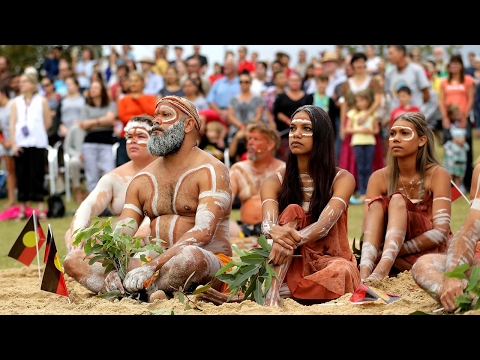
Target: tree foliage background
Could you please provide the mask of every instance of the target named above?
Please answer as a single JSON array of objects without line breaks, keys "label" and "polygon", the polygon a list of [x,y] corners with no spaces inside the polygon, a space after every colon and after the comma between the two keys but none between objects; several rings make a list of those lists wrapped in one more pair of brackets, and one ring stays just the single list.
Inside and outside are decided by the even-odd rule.
[{"label": "tree foliage background", "polygon": [[[49,50],[58,45],[0,45],[0,55],[6,55],[10,60],[11,64],[10,71],[14,73],[21,72],[28,66],[34,66],[39,72],[42,67]],[[63,56],[71,62],[70,51],[76,46],[81,49],[88,46],[93,49],[96,60],[102,56],[102,45],[61,45],[64,49]],[[417,47],[424,59],[428,56],[433,54],[433,48],[437,45],[406,45],[409,52],[413,47]],[[448,56],[461,50],[462,45],[443,45]],[[349,54],[357,51],[364,51],[364,45],[342,45]],[[377,54],[385,58],[387,53],[387,45],[374,45]]]}]

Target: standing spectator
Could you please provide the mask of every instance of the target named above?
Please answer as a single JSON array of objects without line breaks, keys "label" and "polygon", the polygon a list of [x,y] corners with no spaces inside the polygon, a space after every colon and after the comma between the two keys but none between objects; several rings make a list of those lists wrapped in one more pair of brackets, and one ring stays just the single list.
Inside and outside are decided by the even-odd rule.
[{"label": "standing spectator", "polygon": [[294,66],[294,70],[298,73],[303,77],[305,77],[307,72],[307,67],[311,64],[307,62],[307,53],[305,49],[300,49],[298,52],[298,58],[296,63]]},{"label": "standing spectator", "polygon": [[409,57],[412,62],[422,65],[422,60],[421,53],[418,47],[413,47],[410,51],[409,53]]},{"label": "standing spectator", "polygon": [[229,57],[225,60],[224,67],[224,76],[216,81],[206,95],[206,99],[210,107],[217,112],[222,120],[226,123],[228,123],[227,111],[231,98],[240,93],[241,89],[236,69],[237,69],[234,59]]},{"label": "standing spectator", "polygon": [[156,96],[158,95],[160,91],[164,86],[165,82],[163,76],[154,73],[153,68],[155,64],[155,60],[149,57],[144,57],[139,61],[141,68],[141,72],[145,80],[145,84],[143,90],[143,94],[150,94]]},{"label": "standing spectator", "polygon": [[121,46],[122,50],[119,54],[118,65],[125,64],[135,64],[135,57],[133,51],[133,49],[131,45],[123,45]]},{"label": "standing spectator", "polygon": [[120,98],[128,92],[128,77],[129,69],[127,65],[123,64],[118,66],[116,72],[116,81],[112,85],[108,86],[108,91],[110,99],[117,102]]},{"label": "standing spectator", "polygon": [[[375,147],[377,139],[376,135],[379,133],[380,129],[377,112],[374,112],[365,119],[361,116],[367,112],[374,100],[368,90],[363,90],[355,93],[354,107],[347,112],[346,116],[345,133],[351,135],[350,145],[353,149],[355,158],[358,182],[358,188],[360,196],[360,204],[365,202],[368,181],[372,173],[373,163],[375,152]],[[362,118],[362,123],[358,120]]]},{"label": "standing spectator", "polygon": [[271,126],[276,129],[275,117],[273,111],[274,103],[278,95],[285,92],[287,87],[287,78],[285,72],[282,70],[277,70],[273,75],[273,82],[274,86],[270,87],[265,90],[263,98],[264,106],[264,117]]},{"label": "standing spectator", "polygon": [[447,73],[448,61],[445,57],[444,48],[441,46],[436,46],[433,50],[435,65],[436,70],[439,77],[443,77],[447,76]]},{"label": "standing spectator", "polygon": [[267,70],[268,66],[266,62],[262,61],[257,61],[255,74],[252,78],[252,83],[250,89],[250,91],[254,94],[262,97],[265,91],[265,84],[268,79],[267,76]]},{"label": "standing spectator", "polygon": [[202,89],[206,95],[210,91],[211,85],[209,78],[201,73],[201,63],[198,58],[193,58],[187,59],[187,73],[180,77],[180,82],[182,85],[186,78],[190,77],[191,78],[198,78],[202,83]]},{"label": "standing spectator", "polygon": [[[316,92],[316,75],[315,71],[314,64],[310,63],[307,67],[304,75],[302,81],[302,88],[307,94]],[[312,86],[312,83],[315,83],[315,87]]]},{"label": "standing spectator", "polygon": [[[329,77],[329,83],[326,92],[327,95],[332,97],[334,94],[334,90],[337,85],[341,83],[345,82],[346,78],[345,71],[339,64],[338,56],[335,52],[327,51],[323,56],[321,60],[322,66],[322,72],[326,73]],[[316,83],[312,83],[306,93],[313,93],[316,89]]]},{"label": "standing spectator", "polygon": [[47,132],[50,146],[54,146],[55,143],[60,140],[58,133],[58,123],[55,123],[56,112],[60,104],[62,96],[56,92],[53,83],[53,79],[48,77],[44,77],[41,81],[41,85],[44,91],[44,95],[48,102],[51,114],[52,120],[52,127],[51,125]]},{"label": "standing spectator", "polygon": [[57,109],[54,127],[58,123],[58,133],[60,140],[63,140],[68,132],[69,128],[73,125],[74,122],[79,120],[82,110],[85,105],[85,98],[81,93],[78,79],[74,76],[70,76],[66,78],[66,81],[68,94],[61,98],[60,105]]},{"label": "standing spectator", "polygon": [[480,138],[480,83],[479,83],[475,85],[474,98],[473,111],[475,123],[476,137],[477,139]]},{"label": "standing spectator", "polygon": [[240,74],[245,71],[249,72],[252,76],[254,75],[255,71],[255,63],[252,63],[254,62],[248,60],[247,56],[248,54],[248,50],[246,46],[242,45],[237,49],[238,54],[237,67],[237,73]]},{"label": "standing spectator", "polygon": [[475,78],[474,73],[476,70],[477,69],[475,64],[476,58],[476,56],[474,52],[469,52],[468,55],[468,64],[469,64],[465,69],[465,73]]},{"label": "standing spectator", "polygon": [[224,76],[223,72],[223,68],[221,64],[219,62],[215,62],[213,65],[213,73],[209,75],[209,77],[210,85],[211,85],[218,79]]},{"label": "standing spectator", "polygon": [[209,109],[209,106],[206,99],[201,87],[202,85],[201,81],[197,78],[187,78],[184,83],[182,88],[184,95],[182,96],[196,105],[198,111]]},{"label": "standing spectator", "polygon": [[129,88],[129,92],[119,99],[117,103],[118,117],[122,124],[118,139],[119,145],[117,151],[116,166],[122,165],[130,160],[126,150],[126,143],[124,127],[130,119],[134,116],[148,115],[153,116],[153,114],[157,100],[156,96],[149,94],[145,94],[143,91],[145,83],[144,77],[142,73],[138,71],[130,71],[128,76]]},{"label": "standing spectator", "polygon": [[198,146],[201,149],[211,154],[218,159],[224,163],[224,152],[225,150],[223,138],[225,133],[225,124],[220,121],[207,121],[205,127],[205,134],[202,136]]},{"label": "standing spectator", "polygon": [[479,55],[475,57],[474,64],[475,69],[474,70],[471,76],[474,78],[476,84],[480,83],[480,55]]},{"label": "standing spectator", "polygon": [[10,62],[9,58],[3,55],[0,55],[0,84],[9,84],[11,76],[12,75],[10,71]]},{"label": "standing spectator", "polygon": [[411,100],[411,104],[420,107],[423,103],[428,101],[430,96],[430,82],[423,67],[420,65],[410,61],[406,55],[406,45],[389,45],[388,50],[388,58],[392,66],[386,71],[385,78],[385,92],[391,94],[392,98],[392,108],[397,107],[399,104],[396,94],[399,88],[404,85],[408,86],[410,88],[412,97]]},{"label": "standing spectator", "polygon": [[73,75],[73,71],[71,65],[68,61],[67,59],[60,59],[59,62],[59,68],[58,77],[54,80],[54,84],[55,92],[61,95],[61,96],[65,96],[67,93],[67,86],[65,80],[68,77]]},{"label": "standing spectator", "polygon": [[326,88],[328,85],[329,77],[325,74],[322,73],[315,76],[316,86],[317,84],[317,89],[313,95],[313,105],[317,106],[321,108],[328,113],[334,127],[334,133],[336,134],[337,130],[334,122],[336,111],[336,106],[335,102],[332,97],[329,97],[326,93]]},{"label": "standing spectator", "polygon": [[241,92],[231,98],[227,110],[227,114],[229,129],[228,137],[232,138],[238,130],[243,129],[248,122],[257,122],[262,120],[263,108],[263,102],[260,96],[252,94],[250,90],[252,76],[251,78],[250,72],[246,70],[239,75],[239,81]]},{"label": "standing spectator", "polygon": [[265,91],[267,92],[276,88],[276,86],[274,82],[274,75],[279,71],[283,71],[285,74],[285,78],[287,78],[285,70],[283,64],[278,60],[276,60],[271,63],[269,71],[267,68],[267,73],[269,78],[265,83]]},{"label": "standing spectator", "polygon": [[187,57],[187,59],[186,57],[187,63],[189,59],[194,58],[198,59],[200,63],[200,67],[199,71],[200,75],[205,75],[208,69],[208,59],[206,55],[201,54],[201,46],[199,45],[193,45],[193,54]]},{"label": "standing spectator", "polygon": [[380,69],[381,57],[375,53],[375,49],[373,45],[365,45],[365,54],[367,57],[366,65],[366,69],[368,74],[375,75],[379,73]]},{"label": "standing spectator", "polygon": [[278,94],[273,105],[273,112],[277,129],[280,133],[281,137],[281,144],[277,152],[276,157],[284,161],[289,148],[289,129],[292,115],[295,111],[295,110],[304,105],[313,105],[313,94],[306,94],[302,89],[302,78],[298,73],[292,72],[288,78],[287,83],[288,89],[283,93]]},{"label": "standing spectator", "polygon": [[26,219],[26,209],[31,201],[37,202],[38,219],[44,220],[48,217],[44,207],[44,182],[47,165],[47,154],[48,138],[47,131],[52,122],[50,110],[46,98],[39,94],[38,76],[31,74],[23,74],[20,78],[20,87],[21,95],[14,99],[11,107],[10,126],[10,136],[15,162],[15,167],[17,183],[17,199],[20,204],[20,210],[17,220],[22,221]]},{"label": "standing spectator", "polygon": [[397,95],[399,106],[392,109],[390,113],[389,128],[391,127],[395,119],[400,115],[407,112],[421,112],[420,107],[411,104],[411,97],[412,97],[410,88],[407,86],[401,86],[397,91]]},{"label": "standing spectator", "polygon": [[466,128],[461,126],[462,113],[458,105],[454,104],[450,104],[447,108],[447,116],[449,117],[451,124],[449,129],[450,135],[450,139],[445,142],[443,146],[444,148],[444,165],[452,179],[458,187],[462,189],[462,192],[466,192],[463,183],[467,165],[467,155],[469,148],[469,144],[466,142],[467,134]]},{"label": "standing spectator", "polygon": [[10,90],[8,84],[4,84],[0,83],[0,128],[1,132],[0,141],[0,157],[2,157],[4,162],[6,172],[7,202],[5,206],[6,210],[15,204],[16,175],[15,174],[15,163],[10,135],[10,124],[11,106],[13,101],[10,97]]},{"label": "standing spectator", "polygon": [[470,189],[470,184],[473,168],[472,164],[473,160],[472,127],[472,123],[469,118],[473,107],[475,87],[474,80],[470,75],[465,74],[462,56],[459,54],[453,54],[450,58],[447,68],[447,76],[441,80],[440,91],[438,101],[439,105],[439,109],[442,115],[442,124],[444,131],[444,142],[450,139],[449,129],[451,124],[447,113],[447,109],[450,104],[455,104],[459,106],[462,116],[460,122],[460,126],[467,129],[467,141],[470,148],[467,154],[467,168],[465,173],[464,184],[466,189]]},{"label": "standing spectator", "polygon": [[162,76],[163,78],[170,64],[169,63],[166,57],[167,53],[167,48],[164,46],[159,46],[155,48],[154,54],[155,58],[155,62],[152,68],[152,71],[156,74]]},{"label": "standing spectator", "polygon": [[20,95],[21,94],[20,89],[19,82],[20,84],[20,78],[22,74],[23,73],[18,72],[14,72],[16,73],[11,74],[10,81],[10,98],[12,98]]},{"label": "standing spectator", "polygon": [[[101,176],[106,174],[113,170],[116,166],[112,150],[112,145],[118,140],[114,135],[114,126],[117,115],[117,104],[109,98],[105,83],[101,81],[95,80],[91,83],[86,102],[77,125],[81,127],[86,133],[82,147],[86,182],[87,195],[92,192]],[[78,188],[73,191],[79,192]]]},{"label": "standing spectator", "polygon": [[48,77],[54,80],[58,77],[59,71],[59,61],[62,56],[63,52],[63,47],[59,45],[52,47],[48,53],[46,58],[43,64],[41,72],[40,72],[43,77]]},{"label": "standing spectator", "polygon": [[175,59],[170,61],[169,62],[170,65],[178,66],[179,63],[183,63],[184,62],[183,55],[183,47],[179,46],[175,46],[174,49],[175,55]]},{"label": "standing spectator", "polygon": [[[339,126],[339,137],[341,141],[341,145],[339,153],[339,167],[347,170],[353,174],[358,185],[355,155],[351,146],[351,134],[346,134],[345,129],[345,125],[348,111],[355,106],[355,94],[360,91],[367,90],[370,96],[373,100],[367,110],[359,116],[358,121],[361,124],[378,109],[383,91],[375,77],[366,72],[366,64],[367,58],[365,53],[361,52],[352,54],[350,62],[353,73],[341,86],[339,95],[342,100],[340,105]],[[376,140],[372,172],[384,166],[384,157],[381,138],[380,134],[375,134]],[[360,203],[358,197],[352,197],[352,204]]]},{"label": "standing spectator", "polygon": [[180,79],[177,68],[173,65],[169,65],[164,77],[164,86],[157,95],[157,99],[159,100],[163,97],[169,95],[184,96],[183,88],[180,82]]},{"label": "standing spectator", "polygon": [[80,92],[82,95],[84,91],[89,89],[90,84],[90,80],[95,69],[96,61],[94,58],[93,50],[89,47],[85,47],[81,52],[81,58],[82,59],[78,60],[78,55],[76,49],[72,49],[71,53],[72,63],[72,67],[74,71],[74,74],[78,80],[80,88]]}]

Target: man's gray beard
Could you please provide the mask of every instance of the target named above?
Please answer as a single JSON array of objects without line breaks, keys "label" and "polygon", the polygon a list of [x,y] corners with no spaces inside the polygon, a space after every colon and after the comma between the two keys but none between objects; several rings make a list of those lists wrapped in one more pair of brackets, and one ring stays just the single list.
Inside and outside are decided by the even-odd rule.
[{"label": "man's gray beard", "polygon": [[177,152],[180,148],[183,143],[185,137],[184,130],[185,119],[183,119],[168,128],[162,135],[151,135],[147,143],[147,148],[149,152],[152,156],[166,156]]},{"label": "man's gray beard", "polygon": [[247,159],[251,161],[256,161],[258,159],[258,155],[255,153],[247,153]]}]

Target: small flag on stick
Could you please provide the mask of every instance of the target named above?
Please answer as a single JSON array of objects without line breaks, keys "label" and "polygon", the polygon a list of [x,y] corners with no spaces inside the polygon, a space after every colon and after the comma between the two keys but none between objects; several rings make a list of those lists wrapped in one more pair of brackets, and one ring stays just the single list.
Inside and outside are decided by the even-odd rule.
[{"label": "small flag on stick", "polygon": [[451,180],[451,197],[452,203],[458,199],[458,198],[463,197],[467,202],[467,203],[471,204],[470,200],[465,196],[459,188],[454,182],[455,181]]},{"label": "small flag on stick", "polygon": [[38,251],[46,241],[45,235],[37,217],[36,217],[34,212],[28,220],[27,223],[11,249],[8,256],[17,260],[27,266],[30,266]]},{"label": "small flag on stick", "polygon": [[379,301],[388,304],[394,301],[401,299],[401,297],[397,295],[366,285],[362,283],[357,288],[350,298],[349,300],[351,303],[358,304],[373,302]]},{"label": "small flag on stick", "polygon": [[49,223],[47,235],[47,241],[45,253],[45,269],[43,275],[41,286],[41,290],[42,290],[58,294],[64,296],[69,297],[69,296],[64,277],[63,272],[62,266],[59,259],[53,235],[51,228]]}]

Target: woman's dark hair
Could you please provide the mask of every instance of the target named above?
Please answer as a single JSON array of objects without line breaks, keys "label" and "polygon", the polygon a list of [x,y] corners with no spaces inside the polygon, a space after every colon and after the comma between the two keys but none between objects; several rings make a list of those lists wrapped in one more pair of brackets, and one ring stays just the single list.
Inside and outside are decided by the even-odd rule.
[{"label": "woman's dark hair", "polygon": [[[104,108],[108,106],[110,102],[110,99],[108,95],[107,89],[104,82],[100,80],[93,80],[90,86],[94,83],[97,82],[101,85],[101,102],[100,107]],[[88,91],[88,94],[86,99],[86,103],[92,107],[96,107],[90,94],[90,91]]]},{"label": "woman's dark hair", "polygon": [[202,82],[200,78],[188,77],[187,80],[191,81],[196,87],[197,85],[198,93],[198,94],[204,96],[205,98],[206,94],[205,91],[203,89]]},{"label": "woman's dark hair", "polygon": [[[313,191],[310,201],[309,213],[312,222],[317,221],[321,213],[331,198],[332,185],[336,172],[335,137],[332,122],[327,113],[319,107],[314,105],[305,105],[300,107],[292,114],[291,119],[300,111],[305,111],[309,116],[312,123],[313,137],[313,145],[308,164],[308,171],[313,181]],[[301,206],[304,200],[298,165],[297,156],[292,154],[289,149],[286,154],[286,168],[285,175],[278,198],[279,206],[279,212],[282,212],[289,204],[297,204]]]},{"label": "woman's dark hair", "polygon": [[[464,84],[465,74],[465,70],[463,60],[461,55],[459,54],[452,54],[450,58],[447,69],[449,69],[451,62],[461,63],[461,69],[459,72],[460,79],[460,83]],[[451,70],[448,70],[448,82],[450,83],[452,79],[452,75],[450,71]]]},{"label": "woman's dark hair", "polygon": [[350,63],[352,66],[357,60],[362,59],[366,62],[368,60],[366,54],[362,52],[355,52],[354,54],[353,52]]}]

